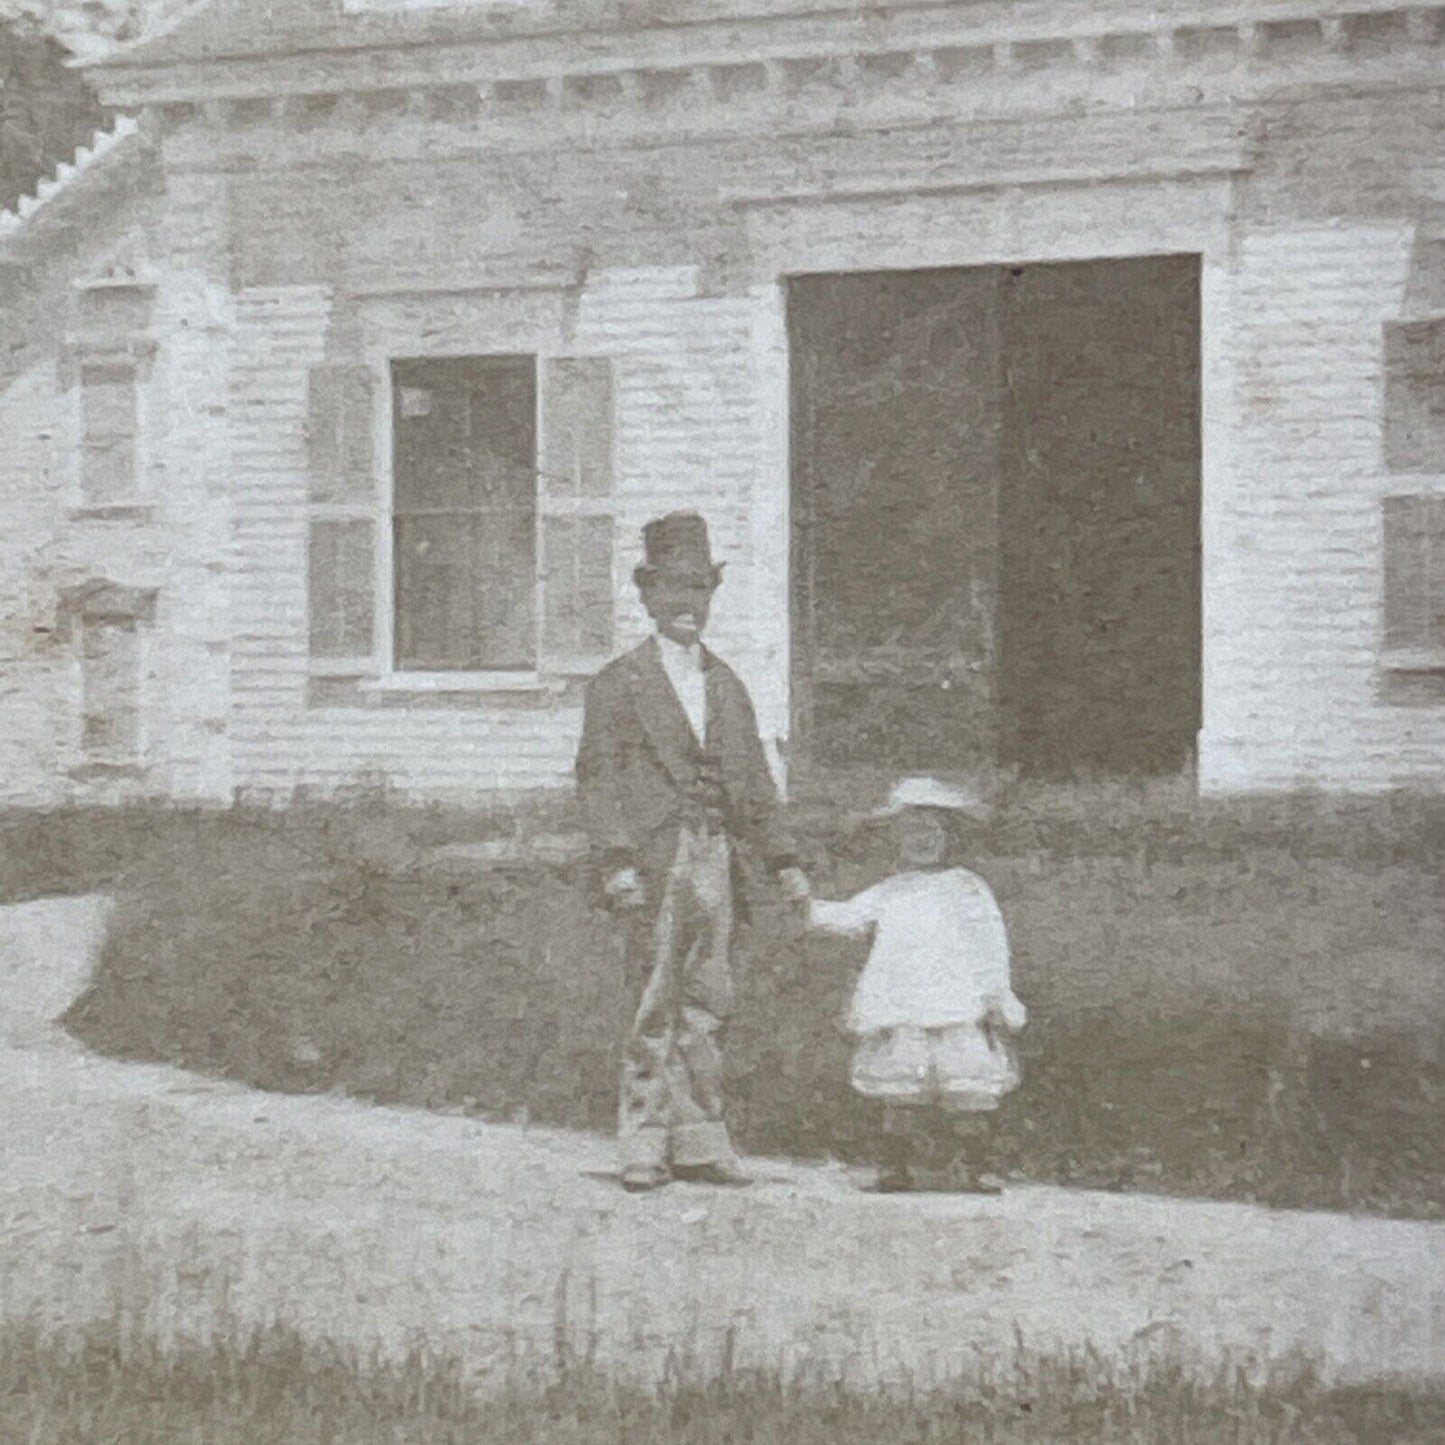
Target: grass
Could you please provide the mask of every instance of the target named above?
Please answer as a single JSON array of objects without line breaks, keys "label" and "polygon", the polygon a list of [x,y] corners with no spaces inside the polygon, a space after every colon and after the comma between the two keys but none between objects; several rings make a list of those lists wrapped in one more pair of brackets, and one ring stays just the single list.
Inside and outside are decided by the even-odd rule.
[{"label": "grass", "polygon": [[[975,864],[997,890],[1017,945],[1016,986],[1034,1013],[1023,1043],[1025,1083],[999,1119],[998,1163],[1012,1178],[1435,1218],[1445,1216],[1445,1072],[1438,952],[1445,916],[1439,881],[1445,812],[1417,799],[1342,806],[1306,798],[1207,810],[1122,793],[1017,800],[980,844]],[[537,865],[449,873],[418,861],[418,847],[504,822],[382,810],[298,808],[286,813],[67,815],[10,819],[4,881],[11,897],[107,885],[121,905],[98,979],[68,1020],[79,1037],[114,1056],[158,1059],[280,1090],[342,1090],[384,1101],[607,1130],[614,1119],[614,1055],[625,1017],[619,952],[575,868]],[[729,1043],[730,1107],[739,1142],[755,1152],[869,1159],[876,1126],[846,1090],[847,1044],[835,1027],[863,954],[854,945],[805,937],[781,914],[758,919],[744,945],[739,1007]],[[819,891],[836,896],[878,875],[878,839],[843,829],[830,809],[799,816]]]},{"label": "grass", "polygon": [[1308,1369],[1276,1367],[1262,1379],[1230,1368],[1203,1375],[1162,1357],[1115,1365],[1089,1353],[1045,1358],[1025,1352],[935,1388],[865,1392],[807,1377],[726,1370],[709,1378],[678,1372],[657,1387],[621,1381],[576,1361],[482,1385],[470,1380],[457,1359],[420,1351],[394,1362],[304,1340],[285,1329],[169,1347],[110,1323],[61,1332],[21,1323],[0,1329],[0,1439],[34,1445],[383,1445],[742,1445],[858,1445],[1070,1442],[1078,1445],[1425,1445],[1445,1434],[1445,1394],[1400,1386],[1326,1389]]}]

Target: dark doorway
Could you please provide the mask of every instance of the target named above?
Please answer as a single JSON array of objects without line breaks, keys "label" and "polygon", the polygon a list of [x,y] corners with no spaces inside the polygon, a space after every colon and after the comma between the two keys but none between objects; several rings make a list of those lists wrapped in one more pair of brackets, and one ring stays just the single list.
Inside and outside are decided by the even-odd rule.
[{"label": "dark doorway", "polygon": [[801,277],[788,286],[793,388],[793,673],[795,766],[807,771],[862,767],[964,771],[1001,763],[1043,777],[1172,774],[1188,766],[1200,720],[1199,509],[1199,259],[1185,256],[1042,265]]}]

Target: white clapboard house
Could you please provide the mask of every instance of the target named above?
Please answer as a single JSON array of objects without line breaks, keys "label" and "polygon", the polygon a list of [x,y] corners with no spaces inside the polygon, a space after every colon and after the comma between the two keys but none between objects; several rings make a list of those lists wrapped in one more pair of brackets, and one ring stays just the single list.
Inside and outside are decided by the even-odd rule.
[{"label": "white clapboard house", "polygon": [[581,0],[204,0],[87,72],[118,121],[0,224],[0,487],[6,518],[0,541],[0,780],[7,802],[327,794],[378,777],[409,798],[463,800],[567,786],[580,719],[580,681],[645,627],[631,582],[643,521],[673,507],[704,512],[727,570],[712,637],[745,677],[791,769],[1013,767],[1041,777],[1190,776],[1203,794],[1310,788],[1369,791],[1445,782],[1445,4],[1374,0]]}]

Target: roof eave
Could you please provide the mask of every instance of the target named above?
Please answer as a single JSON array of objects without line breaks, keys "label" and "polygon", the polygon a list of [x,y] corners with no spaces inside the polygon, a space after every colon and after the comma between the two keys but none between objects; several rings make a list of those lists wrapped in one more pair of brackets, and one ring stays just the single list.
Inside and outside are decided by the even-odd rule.
[{"label": "roof eave", "polygon": [[[937,3],[903,6],[861,30],[857,9],[824,0],[809,10],[786,18],[742,14],[684,26],[650,25],[624,30],[574,29],[503,36],[456,33],[339,44],[335,37],[297,37],[294,44],[265,51],[163,55],[142,42],[83,68],[105,104],[120,108],[293,96],[324,91],[413,90],[439,86],[547,79],[566,74],[688,69],[734,63],[739,55],[760,62],[856,54],[861,47],[896,52],[1055,46],[1088,48],[1116,31],[1124,39],[1169,42],[1180,27],[1241,31],[1246,49],[1269,37],[1267,26],[1289,30],[1311,16],[1321,31],[1321,49],[1330,50],[1326,32],[1346,18],[1363,19],[1398,9],[1399,0],[1102,0],[1098,6],[1045,7],[1027,0],[993,0],[978,5]],[[1431,23],[1409,26],[1411,43],[1438,44],[1434,18],[1445,12],[1440,0],[1418,11]]]},{"label": "roof eave", "polygon": [[38,187],[35,195],[24,198],[13,211],[0,213],[0,261],[10,270],[27,267],[43,256],[55,235],[83,224],[99,209],[104,210],[134,190],[134,167],[145,165],[152,153],[146,136],[130,117],[121,117],[112,131],[103,132]]}]

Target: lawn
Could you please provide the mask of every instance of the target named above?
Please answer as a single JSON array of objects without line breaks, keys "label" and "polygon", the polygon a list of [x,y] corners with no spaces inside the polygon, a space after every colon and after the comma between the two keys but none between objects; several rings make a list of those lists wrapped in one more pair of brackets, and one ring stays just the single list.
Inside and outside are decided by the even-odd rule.
[{"label": "lawn", "polygon": [[[997,1162],[1011,1178],[1435,1218],[1445,1216],[1445,1004],[1439,982],[1445,908],[1439,881],[1445,817],[1436,805],[1387,802],[1341,810],[1312,801],[1181,812],[1114,800],[1090,807],[1016,807],[981,839],[975,865],[996,888],[1017,945],[1016,986],[1034,1014],[1023,1043],[1025,1082],[1000,1119]],[[121,905],[98,979],[67,1021],[84,1041],[115,1056],[158,1059],[284,1091],[340,1090],[379,1100],[607,1130],[613,1121],[615,1041],[624,1021],[620,955],[575,866],[540,864],[455,870],[427,861],[421,845],[488,824],[424,814],[303,809],[290,813],[22,818],[7,830],[9,894],[112,886]],[[863,954],[855,945],[809,938],[783,913],[758,918],[748,936],[729,1057],[732,1117],[741,1145],[754,1152],[867,1160],[875,1147],[874,1123],[845,1090],[847,1044],[835,1027]],[[849,892],[882,866],[878,840],[820,811],[799,818],[820,892]]]},{"label": "lawn", "polygon": [[1143,1445],[1166,1440],[1186,1445],[1427,1445],[1445,1433],[1445,1395],[1406,1388],[1326,1389],[1304,1371],[1277,1371],[1262,1381],[1226,1371],[1204,1378],[1165,1360],[1115,1366],[1093,1357],[1041,1358],[1024,1354],[935,1390],[866,1393],[797,1378],[731,1373],[702,1383],[680,1379],[652,1389],[607,1378],[581,1364],[477,1386],[454,1361],[419,1353],[405,1363],[369,1360],[283,1332],[170,1349],[109,1324],[59,1335],[21,1324],[0,1330],[0,1439],[35,1445],[521,1445],[723,1445],[730,1441],[764,1445],[965,1445],[986,1441],[996,1445]]}]

